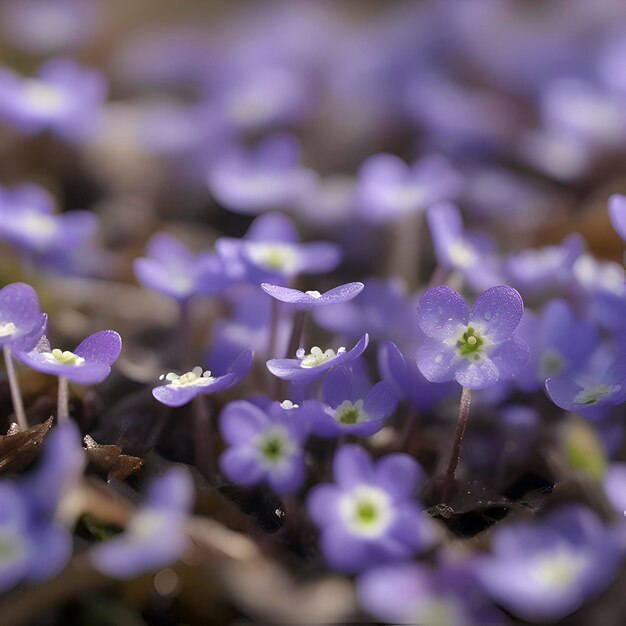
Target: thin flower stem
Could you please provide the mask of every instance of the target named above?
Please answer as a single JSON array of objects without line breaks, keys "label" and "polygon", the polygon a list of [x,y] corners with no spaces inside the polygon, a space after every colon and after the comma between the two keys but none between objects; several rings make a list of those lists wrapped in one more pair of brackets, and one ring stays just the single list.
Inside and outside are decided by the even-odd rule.
[{"label": "thin flower stem", "polygon": [[23,431],[28,429],[28,425],[19,384],[15,370],[11,350],[9,346],[5,344],[3,351],[9,383],[13,406],[18,426]]},{"label": "thin flower stem", "polygon": [[419,283],[423,248],[424,232],[424,215],[420,212],[415,212],[399,217],[390,223],[388,229],[389,250],[388,269],[388,276],[400,276],[409,290],[415,288]]},{"label": "thin flower stem", "polygon": [[192,357],[191,343],[192,333],[191,306],[191,301],[188,300],[179,304],[179,324],[178,333],[180,366],[183,371],[186,371],[192,367],[191,359]]},{"label": "thin flower stem", "polygon": [[410,450],[410,444],[418,416],[418,411],[413,407],[409,409],[409,410],[406,416],[401,430],[400,439],[400,444],[403,450],[408,451]]},{"label": "thin flower stem", "polygon": [[268,341],[267,357],[270,359],[275,358],[277,355],[278,327],[279,323],[280,311],[279,301],[273,298],[272,297],[271,308],[271,317]]},{"label": "thin flower stem", "polygon": [[58,394],[57,417],[57,422],[60,423],[65,422],[69,420],[69,400],[68,379],[65,377],[58,377]]},{"label": "thin flower stem", "polygon": [[215,457],[215,443],[210,409],[204,396],[198,395],[192,401],[192,428],[195,462],[201,474],[212,484],[216,484]]},{"label": "thin flower stem", "polygon": [[451,456],[448,465],[445,476],[445,495],[449,494],[451,488],[454,483],[457,468],[460,458],[462,443],[468,419],[471,399],[471,389],[463,387],[460,401],[459,414],[454,440]]},{"label": "thin flower stem", "polygon": [[297,350],[301,341],[305,323],[306,315],[306,310],[296,311],[294,315],[292,331],[291,333],[285,358],[295,358]]}]

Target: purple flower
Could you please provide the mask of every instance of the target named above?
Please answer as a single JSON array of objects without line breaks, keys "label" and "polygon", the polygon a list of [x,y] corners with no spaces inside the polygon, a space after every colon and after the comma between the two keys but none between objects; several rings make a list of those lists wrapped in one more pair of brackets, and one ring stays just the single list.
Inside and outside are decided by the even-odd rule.
[{"label": "purple flower", "polygon": [[433,203],[453,197],[460,190],[461,180],[459,175],[444,158],[434,156],[426,157],[409,166],[396,155],[381,153],[368,158],[362,165],[358,173],[356,196],[358,206],[362,214],[373,221],[389,221],[404,215],[425,209]]},{"label": "purple flower", "polygon": [[134,263],[135,273],[140,283],[145,287],[166,295],[182,303],[199,294],[213,295],[222,292],[232,281],[219,257],[208,252],[195,255],[176,238],[168,233],[160,233],[153,236],[148,244],[148,257],[137,258]]},{"label": "purple flower", "polygon": [[280,213],[268,213],[255,219],[243,239],[221,238],[216,241],[216,249],[231,272],[256,283],[265,282],[274,283],[283,282],[302,273],[320,273],[332,271],[339,264],[341,257],[338,247],[334,244],[327,242],[298,243],[298,235],[292,220]]},{"label": "purple flower", "polygon": [[566,301],[554,298],[546,304],[539,317],[527,310],[525,312],[519,327],[519,336],[529,345],[530,357],[528,364],[518,375],[518,385],[525,391],[535,391],[541,388],[546,379],[555,376],[562,377],[583,365],[598,343],[598,332],[592,323],[578,319]]},{"label": "purple flower", "polygon": [[490,237],[481,233],[463,232],[463,224],[460,211],[454,204],[447,202],[434,205],[427,210],[427,218],[434,246],[436,257],[440,266],[452,270],[457,270],[462,274],[465,281],[473,288],[480,291],[502,282],[499,267],[499,260],[495,252],[493,242]]},{"label": "purple flower", "polygon": [[428,411],[453,390],[453,382],[442,384],[434,384],[428,381],[419,370],[414,359],[407,360],[393,342],[386,342],[379,347],[378,356],[378,365],[382,379],[392,385],[401,399],[406,401],[413,407],[421,411]]},{"label": "purple flower", "polygon": [[122,342],[118,333],[112,330],[104,330],[95,333],[84,339],[74,351],[63,351],[57,348],[53,349],[45,336],[41,338],[38,344],[31,351],[20,351],[16,353],[17,358],[34,370],[64,378],[76,384],[83,385],[90,385],[99,383],[106,379],[110,372],[112,364],[116,361],[121,352]]},{"label": "purple flower", "polygon": [[0,290],[0,347],[12,346],[19,350],[28,350],[34,347],[44,333],[47,321],[46,314],[41,313],[39,300],[35,291],[30,285],[23,283],[11,283]]},{"label": "purple flower", "polygon": [[197,366],[192,370],[181,375],[171,372],[163,375],[159,378],[168,382],[153,389],[152,394],[160,402],[171,407],[178,407],[186,404],[199,395],[207,395],[224,391],[242,382],[251,367],[253,356],[249,350],[243,350],[237,357],[224,375],[215,376],[209,371],[203,371],[203,367]]},{"label": "purple flower", "polygon": [[70,59],[55,58],[46,62],[33,78],[23,78],[8,70],[0,70],[0,119],[4,119],[26,133],[34,133],[49,130],[68,140],[81,140],[95,131],[99,111],[106,98],[107,86],[103,75],[96,71],[83,68]]},{"label": "purple flower", "polygon": [[603,484],[605,492],[611,504],[619,514],[626,518],[626,463],[612,463],[609,467],[603,479]]},{"label": "purple flower", "polygon": [[488,594],[513,614],[526,620],[539,622],[556,621],[575,611],[590,597],[598,593],[613,577],[622,555],[615,535],[608,531],[592,511],[580,505],[563,505],[539,523],[522,521],[499,526],[492,535],[492,555],[475,559],[475,571]]},{"label": "purple flower", "polygon": [[626,357],[621,356],[611,362],[603,363],[604,359],[591,359],[587,370],[583,373],[575,372],[568,375],[548,378],[545,383],[546,391],[551,400],[558,406],[566,410],[582,414],[591,417],[598,417],[609,407],[621,404],[626,401]]},{"label": "purple flower", "polygon": [[146,572],[159,569],[175,562],[191,544],[184,527],[188,512],[193,502],[193,485],[189,472],[181,467],[174,467],[150,483],[147,501],[137,509],[123,533],[94,547],[89,554],[90,559],[95,568],[107,576],[118,579],[130,579]]},{"label": "purple flower", "polygon": [[626,196],[619,194],[613,194],[609,199],[609,214],[613,227],[619,236],[626,241]]},{"label": "purple flower", "polygon": [[54,576],[64,568],[72,553],[72,536],[55,518],[56,511],[61,500],[76,484],[82,475],[85,464],[85,458],[78,429],[73,423],[67,422],[53,429],[45,440],[41,462],[35,472],[15,485],[5,480],[0,481],[0,567],[0,590],[10,589],[22,580],[45,580]]},{"label": "purple flower", "polygon": [[208,176],[209,187],[216,200],[226,208],[237,213],[254,214],[273,209],[287,209],[296,206],[315,186],[315,174],[299,165],[300,148],[296,139],[287,134],[277,134],[264,139],[254,151],[248,151],[241,146],[234,146],[226,152],[210,166]]},{"label": "purple flower", "polygon": [[498,381],[512,378],[525,366],[529,356],[528,345],[512,335],[521,320],[524,306],[518,291],[507,286],[499,285],[486,290],[475,300],[471,312],[461,295],[449,287],[441,286],[428,289],[420,299],[418,306],[418,321],[427,339],[418,349],[416,357],[417,366],[426,379],[432,382],[444,382],[455,380],[464,387],[478,389],[492,385]]},{"label": "purple flower", "polygon": [[0,190],[0,238],[24,250],[28,253],[44,261],[51,255],[66,254],[68,250],[80,247],[96,232],[99,222],[98,217],[90,211],[73,211],[60,214],[54,214],[54,200],[46,190],[36,185],[25,184],[10,189]]},{"label": "purple flower", "polygon": [[264,283],[261,284],[261,288],[268,294],[277,300],[293,305],[295,309],[304,310],[308,310],[314,308],[331,304],[339,304],[351,300],[355,297],[362,291],[364,287],[363,283],[357,282],[352,282],[332,289],[322,294],[317,291],[309,291],[303,292],[295,289]]},{"label": "purple flower", "polygon": [[341,447],[336,453],[333,465],[334,484],[318,484],[309,493],[307,505],[310,517],[320,529],[322,553],[330,567],[341,572],[358,572],[382,563],[405,560],[431,546],[435,540],[435,528],[412,497],[422,479],[422,469],[415,460],[403,453],[388,455],[375,462],[362,447],[349,444]]},{"label": "purple flower", "polygon": [[367,347],[369,341],[369,337],[366,333],[351,350],[346,351],[345,347],[340,347],[336,352],[332,349],[323,350],[315,345],[308,354],[301,347],[297,352],[295,359],[274,359],[267,361],[267,366],[271,373],[282,379],[297,382],[310,382],[318,378],[330,368],[348,363],[359,357]]},{"label": "purple flower", "polygon": [[275,491],[280,494],[292,493],[302,485],[305,473],[304,453],[302,447],[307,434],[307,423],[300,414],[299,407],[288,402],[272,404],[265,410],[248,401],[234,401],[227,405],[220,417],[220,431],[228,447],[219,460],[221,470],[228,479],[244,485],[252,485],[264,481]]},{"label": "purple flower", "polygon": [[353,380],[353,372],[347,367],[339,366],[331,369],[324,382],[323,391],[323,403],[316,400],[305,401],[303,410],[311,423],[312,432],[323,437],[333,437],[343,434],[352,434],[358,436],[369,436],[379,431],[384,425],[383,421],[393,413],[397,405],[397,396],[391,385],[380,381],[365,393]]}]

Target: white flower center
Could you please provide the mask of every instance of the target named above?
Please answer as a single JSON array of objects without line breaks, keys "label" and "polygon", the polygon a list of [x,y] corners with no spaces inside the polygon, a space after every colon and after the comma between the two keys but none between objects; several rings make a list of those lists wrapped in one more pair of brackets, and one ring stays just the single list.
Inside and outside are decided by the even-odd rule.
[{"label": "white flower center", "polygon": [[197,366],[190,371],[181,375],[171,372],[164,374],[159,377],[159,380],[167,380],[172,387],[201,387],[209,385],[213,382],[214,379],[211,372],[207,370],[203,372],[203,367]]},{"label": "white flower center", "polygon": [[617,384],[609,386],[604,384],[600,384],[593,387],[591,387],[581,390],[574,399],[577,404],[592,405],[622,390],[621,385]]},{"label": "white flower center", "polygon": [[47,111],[57,111],[63,108],[67,100],[66,96],[58,89],[51,86],[42,81],[32,79],[23,81],[23,96],[27,106],[40,110]]},{"label": "white flower center", "polygon": [[55,347],[51,352],[45,354],[48,360],[56,363],[57,362],[65,365],[80,366],[85,363],[85,359],[81,357],[70,351],[63,351]]},{"label": "white flower center", "polygon": [[335,410],[334,418],[339,424],[348,425],[357,424],[367,420],[367,414],[363,409],[363,400],[361,399],[353,403],[347,400],[341,403]]},{"label": "white flower center", "polygon": [[306,291],[305,294],[317,299],[321,297],[321,293],[320,292],[315,290],[310,290],[312,291]]},{"label": "white flower center", "polygon": [[372,538],[379,536],[386,530],[393,518],[393,508],[391,499],[384,490],[362,484],[343,496],[339,504],[340,514],[347,527],[352,533],[363,537]]},{"label": "white flower center", "polygon": [[270,243],[262,244],[260,243],[249,246],[249,254],[253,262],[272,271],[278,271],[290,274],[296,272],[298,265],[298,256],[292,245],[287,244],[275,243]]},{"label": "white flower center", "polygon": [[298,404],[294,404],[292,401],[287,399],[287,400],[282,401],[280,405],[282,409],[289,410],[300,408]]},{"label": "white flower center", "polygon": [[393,194],[393,201],[397,204],[399,211],[409,211],[414,209],[421,204],[425,197],[424,189],[422,186],[412,185],[410,186],[406,186],[399,189]]},{"label": "white flower center", "polygon": [[478,259],[477,255],[471,246],[461,239],[457,239],[449,248],[448,252],[452,262],[459,267],[463,268],[467,268],[473,265]]},{"label": "white flower center", "polygon": [[16,324],[9,322],[4,324],[0,324],[0,337],[4,337],[12,335],[16,333],[17,329]]},{"label": "white flower center", "polygon": [[272,468],[283,463],[285,459],[291,456],[295,452],[296,447],[285,428],[281,426],[272,426],[262,433],[256,436],[253,441],[257,449],[260,454],[261,462],[264,466]]},{"label": "white flower center", "polygon": [[539,370],[540,376],[544,380],[550,377],[555,376],[564,368],[564,360],[561,354],[557,351],[553,349],[546,350],[541,358]]},{"label": "white flower center", "polygon": [[336,352],[330,348],[323,352],[320,347],[314,346],[309,354],[306,354],[304,349],[299,349],[296,354],[297,358],[301,360],[300,366],[303,368],[311,368],[316,367],[336,358],[338,356],[346,352],[346,347],[340,347]]},{"label": "white flower center", "polygon": [[53,236],[57,231],[58,226],[57,222],[53,216],[48,214],[42,214],[35,211],[28,211],[21,217],[21,226],[31,235],[41,238],[47,238]]},{"label": "white flower center", "polygon": [[550,588],[557,590],[566,588],[578,577],[588,564],[588,558],[584,555],[579,553],[575,553],[568,547],[559,547],[544,554],[538,556],[531,565],[531,577],[540,583],[543,587]]}]

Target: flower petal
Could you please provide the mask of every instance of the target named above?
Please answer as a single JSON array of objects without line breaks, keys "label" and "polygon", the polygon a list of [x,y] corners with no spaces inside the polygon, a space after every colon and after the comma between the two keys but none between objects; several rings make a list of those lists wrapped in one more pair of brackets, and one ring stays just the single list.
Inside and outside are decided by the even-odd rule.
[{"label": "flower petal", "polygon": [[501,344],[490,354],[490,358],[499,370],[499,380],[507,380],[513,378],[525,367],[528,362],[530,353],[528,345],[523,341],[516,337],[510,337]]},{"label": "flower petal", "polygon": [[496,383],[499,377],[499,372],[497,366],[489,358],[485,358],[478,362],[471,362],[467,361],[460,366],[457,370],[454,377],[456,381],[464,387],[472,389],[481,389]]},{"label": "flower petal", "polygon": [[419,370],[426,380],[435,383],[443,383],[454,379],[454,372],[460,361],[460,357],[456,353],[455,349],[442,344],[439,340],[433,339],[427,339],[418,349],[416,355],[416,363]]},{"label": "flower petal", "polygon": [[349,489],[357,485],[371,482],[374,475],[374,467],[371,458],[363,447],[353,444],[347,444],[339,448],[335,456],[333,463],[333,475],[337,484],[344,489]]},{"label": "flower petal", "polygon": [[438,286],[427,290],[420,298],[417,309],[418,322],[424,333],[429,337],[445,342],[449,342],[456,339],[468,323],[470,314],[469,309],[465,301],[459,293],[447,286]]},{"label": "flower petal", "polygon": [[521,321],[524,308],[523,301],[517,290],[505,285],[499,285],[488,289],[478,296],[472,307],[471,316],[471,321],[477,324],[491,341],[498,343],[510,337]]}]

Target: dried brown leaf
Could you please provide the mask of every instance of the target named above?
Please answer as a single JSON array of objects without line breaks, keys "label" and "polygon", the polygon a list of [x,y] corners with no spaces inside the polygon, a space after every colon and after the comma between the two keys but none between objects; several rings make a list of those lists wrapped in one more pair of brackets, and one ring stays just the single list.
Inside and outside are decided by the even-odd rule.
[{"label": "dried brown leaf", "polygon": [[86,435],[84,441],[89,461],[100,471],[106,472],[107,478],[111,479],[124,480],[131,474],[141,468],[144,462],[142,458],[124,454],[119,446],[108,444],[98,444],[90,435]]},{"label": "dried brown leaf", "polygon": [[16,425],[12,424],[6,435],[0,435],[0,472],[15,471],[20,471],[29,465],[37,455],[44,438],[53,423],[53,418],[49,417],[46,421],[30,428],[24,431],[20,431]]}]

